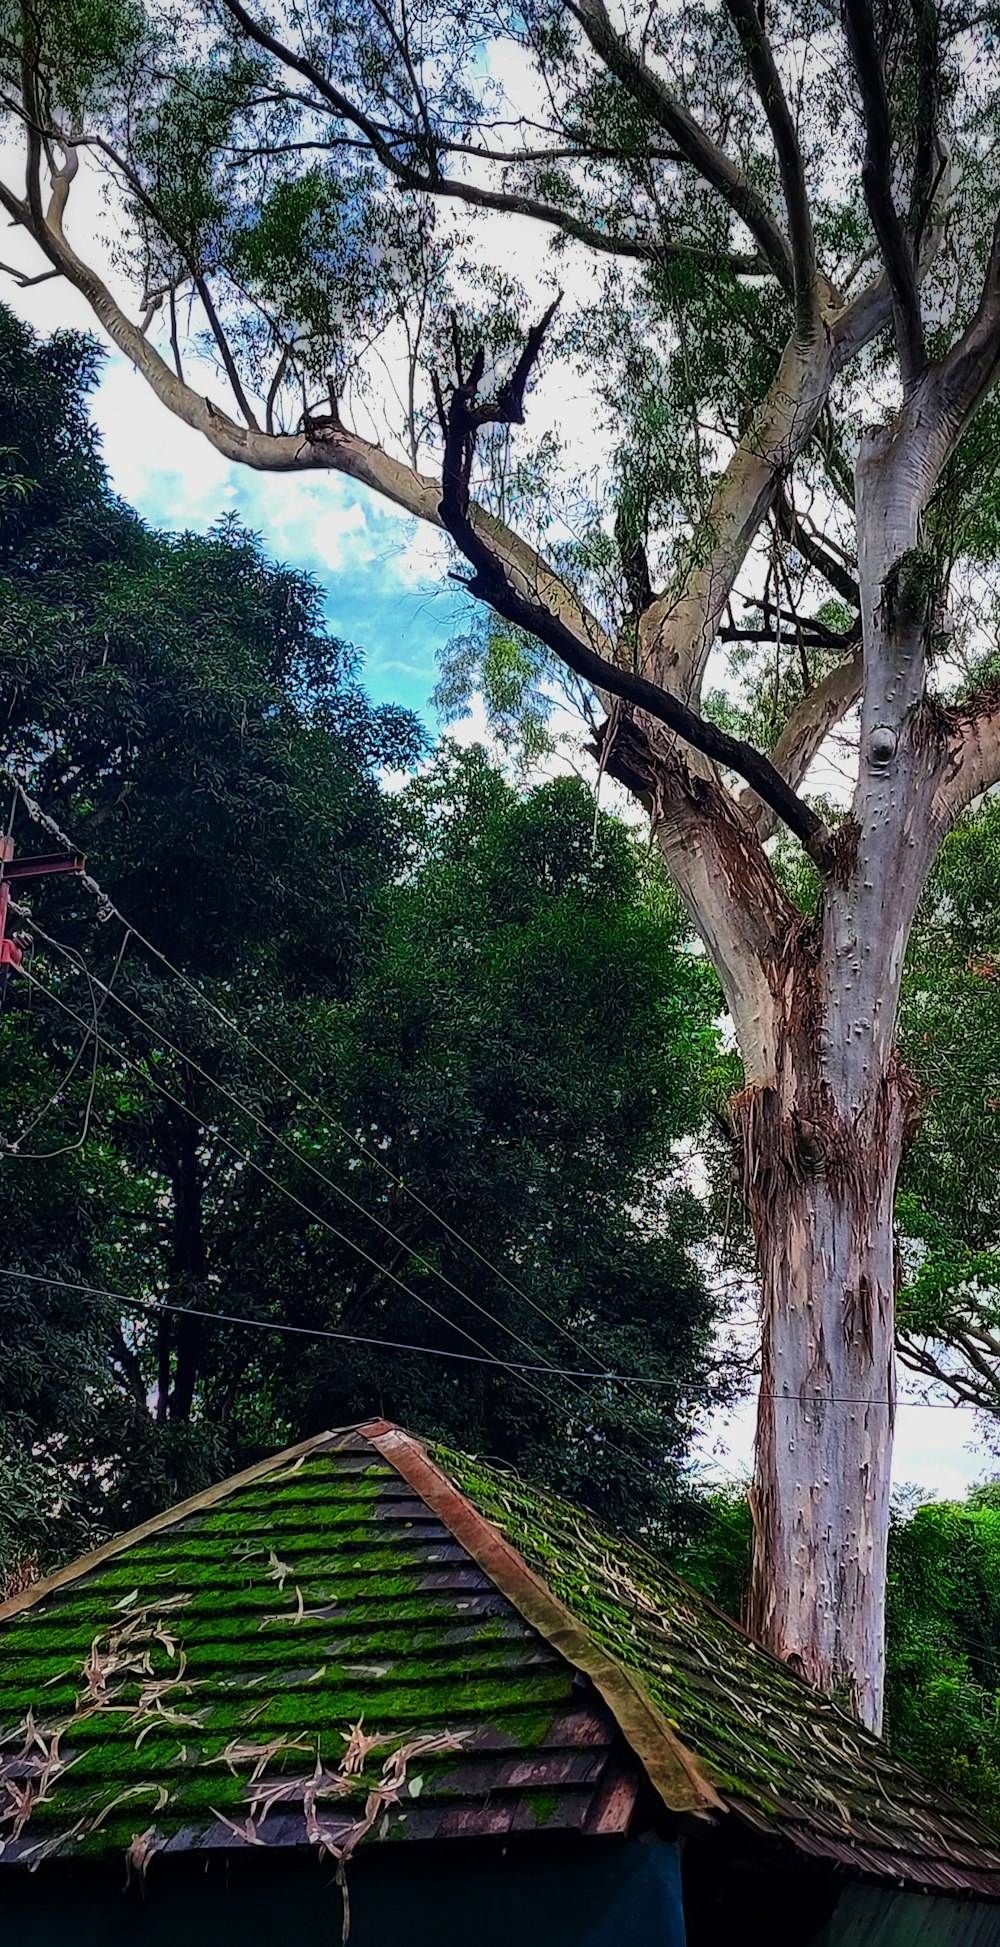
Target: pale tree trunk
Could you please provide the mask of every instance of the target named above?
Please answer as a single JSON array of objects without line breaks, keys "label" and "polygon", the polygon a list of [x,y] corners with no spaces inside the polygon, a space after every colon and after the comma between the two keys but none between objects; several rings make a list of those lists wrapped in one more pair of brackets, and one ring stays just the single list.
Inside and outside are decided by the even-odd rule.
[{"label": "pale tree trunk", "polygon": [[[897,1170],[910,1111],[911,1092],[897,1063],[856,1114],[837,1106],[815,1059],[815,1041],[808,1022],[800,1023],[777,1089],[751,1090],[734,1106],[744,1148],[746,1189],[761,1267],[763,1349],[753,1494],[754,1546],[749,1623],[754,1634],[875,1729],[881,1722],[884,1664],[884,1598],[894,1400],[894,1287],[893,1202]],[[817,973],[808,954],[796,990]]]},{"label": "pale tree trunk", "polygon": [[775,1062],[768,1074],[747,1063],[748,1087],[733,1106],[760,1263],[763,1349],[753,1504],[755,1538],[749,1621],[761,1640],[878,1730],[883,1712],[885,1585],[894,1402],[894,1280],[893,1205],[897,1173],[914,1108],[914,1092],[893,1049],[904,952],[919,895],[942,828],[934,794],[941,762],[923,700],[927,644],[934,601],[927,558],[918,547],[920,509],[925,495],[920,438],[903,440],[879,431],[864,442],[857,477],[859,556],[866,672],[858,780],[852,811],[838,835],[817,918],[794,921],[783,949],[765,968],[773,1005]]}]

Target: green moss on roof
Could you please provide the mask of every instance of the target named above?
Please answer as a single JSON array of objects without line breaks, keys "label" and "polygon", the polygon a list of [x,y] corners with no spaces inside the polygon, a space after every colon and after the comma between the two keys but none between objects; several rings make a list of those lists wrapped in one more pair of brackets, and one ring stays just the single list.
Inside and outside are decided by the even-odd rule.
[{"label": "green moss on roof", "polygon": [[[462,1794],[461,1753],[473,1741],[500,1753],[540,1750],[556,1715],[572,1705],[572,1672],[507,1603],[397,1473],[356,1437],[255,1481],[148,1534],[0,1625],[0,1839],[13,1859],[32,1846],[100,1855],[120,1849],[153,1824],[159,1845],[218,1827],[215,1813],[242,1822],[259,1787],[295,1786],[288,1805],[298,1810],[316,1773],[328,1781],[314,1812],[356,1819],[395,1751],[418,1745],[420,1807]],[[345,1779],[340,1770],[356,1726],[376,1743]]]},{"label": "green moss on roof", "polygon": [[[358,1431],[327,1437],[291,1466],[284,1458],[127,1539],[102,1561],[68,1574],[0,1624],[0,1859],[17,1863],[68,1851],[98,1857],[125,1850],[244,1843],[266,1830],[269,1844],[316,1844],[334,1853],[364,1836],[396,1838],[472,1829],[582,1827],[615,1743],[615,1724],[600,1702],[582,1701],[571,1667],[518,1612],[516,1578],[503,1593],[405,1479]],[[985,1859],[1000,1876],[1000,1852],[974,1820],[949,1805],[827,1700],[808,1689],[635,1543],[619,1539],[572,1505],[468,1457],[436,1448],[434,1462],[619,1667],[635,1673],[660,1714],[665,1744],[675,1732],[730,1803],[816,1848],[863,1839],[869,1869],[895,1873],[904,1856],[940,1861],[943,1873]],[[480,1557],[490,1564],[489,1528]]]},{"label": "green moss on roof", "polygon": [[1000,1865],[1000,1840],[891,1756],[886,1746],[764,1651],[639,1544],[612,1533],[579,1508],[504,1471],[441,1447],[430,1447],[434,1460],[488,1522],[494,1525],[611,1657],[637,1674],[663,1716],[724,1796],[786,1830],[807,1829],[842,1840],[864,1833],[865,1844],[916,1857],[984,1861],[992,1841],[994,1869]]}]

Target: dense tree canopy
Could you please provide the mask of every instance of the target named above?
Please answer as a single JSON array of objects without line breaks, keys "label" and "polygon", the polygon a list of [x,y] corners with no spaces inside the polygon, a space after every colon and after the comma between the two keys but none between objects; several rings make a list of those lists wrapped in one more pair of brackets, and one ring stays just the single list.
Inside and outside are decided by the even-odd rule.
[{"label": "dense tree canopy", "polygon": [[[387,897],[384,932],[338,1030],[310,1050],[317,1089],[375,1152],[353,1174],[352,1191],[391,1218],[396,1233],[504,1324],[503,1336],[412,1259],[407,1281],[507,1358],[575,1367],[581,1382],[532,1379],[560,1408],[487,1368],[449,1370],[414,1359],[386,1381],[384,1359],[331,1349],[293,1367],[291,1420],[336,1424],[359,1396],[513,1461],[630,1521],[670,1509],[693,1406],[704,1397],[712,1310],[689,1249],[704,1236],[704,1220],[671,1153],[675,1139],[698,1127],[702,1070],[714,1047],[715,987],[703,963],[683,952],[678,909],[621,825],[595,818],[591,794],[571,779],[518,796],[477,753],[447,758],[405,793],[399,810],[410,859],[407,874]],[[460,1347],[409,1298],[346,1262],[336,1244],[303,1231],[278,1209],[268,1212],[275,1258],[285,1268],[299,1263],[304,1318],[325,1318],[330,1288],[343,1290],[346,1319],[394,1337]],[[334,1168],[344,1168],[345,1144],[320,1125],[313,1137]],[[594,1368],[643,1375],[630,1387],[587,1378]],[[403,1178],[409,1197],[380,1175],[384,1160]],[[446,1217],[451,1233],[429,1218],[427,1204]],[[472,1239],[485,1264],[455,1238]]]},{"label": "dense tree canopy", "polygon": [[[693,1413],[711,1394],[711,1304],[694,1253],[704,1227],[674,1150],[696,1128],[718,997],[706,964],[685,950],[681,909],[641,847],[571,779],[520,796],[479,753],[446,749],[400,794],[381,787],[383,767],[405,768],[422,749],[422,732],[400,711],[373,707],[358,684],[357,656],[325,631],[317,588],[266,561],[253,538],[231,524],[205,538],[152,533],[110,495],[85,409],[94,353],[68,336],[41,343],[0,312],[3,364],[14,376],[0,409],[7,488],[0,500],[2,766],[27,792],[13,801],[18,850],[52,849],[30,805],[86,846],[91,870],[127,926],[74,880],[39,881],[12,920],[33,942],[2,1015],[2,1266],[178,1306],[153,1319],[89,1292],[0,1278],[2,1556],[67,1547],[88,1532],[141,1517],[239,1460],[322,1425],[378,1410],[514,1459],[634,1521],[673,1518]],[[204,1309],[301,1330],[302,1337],[209,1323]],[[378,1350],[357,1339],[401,1341],[473,1361]]]},{"label": "dense tree canopy", "polygon": [[[353,979],[369,914],[399,852],[375,772],[383,762],[407,763],[421,744],[416,725],[396,710],[374,710],[357,684],[354,656],[322,628],[318,591],[301,578],[266,565],[253,539],[232,528],[205,539],[153,535],[109,493],[85,407],[96,364],[91,347],[63,335],[39,345],[3,311],[0,356],[10,380],[0,410],[5,489],[0,499],[2,763],[61,825],[69,825],[137,929],[190,975],[214,976],[258,1024],[277,994],[344,997]],[[4,1020],[4,1159],[0,1169],[6,1264],[133,1290],[203,1290],[206,1271],[201,1201],[213,1165],[202,1148],[210,1101],[197,1077],[89,986],[85,973],[36,939],[26,978],[9,989]],[[116,1314],[86,1298],[5,1285],[4,1421],[9,1455],[31,1453],[31,1437],[54,1440],[66,1468],[82,1465],[75,1496],[83,1520],[101,1512],[109,1455],[121,1466],[120,1511],[139,1515],[218,1463],[218,1434],[207,1422],[177,1438],[169,1422],[190,1420],[197,1366],[192,1334],[162,1319],[152,1369],[142,1365]],[[247,1080],[245,1063],[222,1047],[215,1027],[114,924],[99,926],[92,896],[59,880],[31,903],[98,979],[116,971],[117,993],[141,1014],[158,1007],[192,1057],[232,1083]],[[22,849],[53,849],[28,822],[14,794],[14,838]],[[40,1513],[51,1510],[49,1453],[38,1480]],[[97,1014],[120,1059],[92,1037]],[[55,990],[51,1001],[29,983],[36,976]],[[88,1503],[85,1469],[97,1469]]]}]

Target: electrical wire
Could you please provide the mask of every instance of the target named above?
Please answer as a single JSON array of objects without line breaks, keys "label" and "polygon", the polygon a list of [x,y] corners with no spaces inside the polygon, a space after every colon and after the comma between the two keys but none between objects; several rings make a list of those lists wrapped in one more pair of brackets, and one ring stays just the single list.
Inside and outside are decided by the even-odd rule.
[{"label": "electrical wire", "polygon": [[[268,1334],[294,1335],[316,1341],[331,1340],[459,1362],[487,1365],[513,1373],[531,1372],[563,1377],[577,1376],[573,1370],[505,1361],[489,1354],[468,1353],[431,1347],[414,1342],[402,1342],[330,1328],[301,1326],[141,1297],[108,1288],[0,1266],[0,1277],[33,1283],[134,1307],[151,1314],[170,1313],[197,1317],[204,1320],[250,1328]],[[673,1387],[678,1381],[646,1375],[630,1375],[608,1372],[599,1376],[607,1381],[628,1379],[634,1383],[658,1387]]]},{"label": "electrical wire", "polygon": [[[459,1362],[493,1366],[509,1373],[539,1372],[553,1376],[571,1376],[568,1370],[526,1365],[501,1360],[490,1354],[478,1355],[340,1331],[336,1329],[296,1325],[150,1299],[91,1284],[0,1266],[0,1277],[65,1290],[81,1296],[126,1305],[152,1315],[167,1313],[196,1317],[206,1321],[252,1329],[265,1334],[293,1335],[316,1341],[332,1340]],[[763,1396],[779,1404],[805,1406],[834,1404],[858,1406],[885,1406],[954,1412],[974,1403],[959,1400],[939,1402],[901,1398],[891,1401],[885,1398],[820,1394],[804,1396],[769,1393]],[[608,1372],[600,1376],[608,1381],[629,1379],[633,1383],[665,1388],[677,1382],[644,1375]]]},{"label": "electrical wire", "polygon": [[[105,921],[113,917],[126,929],[126,940],[130,935],[191,993],[199,1000],[201,1004],[244,1043],[252,1053],[289,1087],[293,1089],[300,1100],[318,1112],[329,1124],[382,1172],[390,1181],[445,1230],[453,1239],[472,1254],[519,1298],[587,1356],[592,1357],[581,1345],[577,1335],[550,1314],[501,1269],[490,1261],[471,1240],[465,1237],[390,1168],[388,1164],[355,1135],[317,1098],[292,1076],[264,1049],[260,1047],[240,1024],[206,994],[198,984],[172,963],[164,952],[150,941],[125,917],[99,884],[89,875],[83,875],[84,883],[97,900],[101,919]],[[238,1107],[262,1128],[339,1195],[373,1222],[398,1244],[402,1242],[395,1233],[336,1184],[273,1131],[251,1110],[215,1079],[175,1048],[174,1052],[187,1061],[208,1081],[230,1097]],[[641,1375],[610,1374],[595,1363],[593,1374],[584,1375],[550,1365],[527,1367],[519,1367],[512,1362],[498,1361],[509,1371],[529,1370],[548,1371],[554,1376],[574,1378],[578,1381],[586,1377],[617,1380],[626,1385],[653,1383],[666,1384],[670,1382],[650,1380]],[[856,1399],[829,1395],[809,1396],[805,1403],[835,1403],[849,1405],[876,1405],[919,1406],[931,1410],[951,1411],[956,1409],[949,1403],[897,1400]],[[32,820],[43,825],[68,851],[76,850],[69,838],[29,795],[19,780],[9,778]],[[528,1342],[452,1283],[446,1276],[416,1253],[410,1252],[416,1261],[431,1271],[462,1296],[493,1323],[499,1325],[528,1350],[535,1350]],[[19,909],[19,914],[49,943],[72,959],[72,950],[49,937],[31,916]],[[117,994],[114,999],[150,1032],[163,1040],[161,1033],[133,1011]],[[778,1403],[792,1403],[783,1395],[770,1395]],[[90,975],[81,958],[79,963],[89,978],[97,978]],[[413,1298],[419,1297],[403,1284],[402,1288]],[[387,1271],[383,1274],[399,1283],[392,1273]],[[451,1355],[473,1359],[473,1355]],[[251,1167],[260,1168],[247,1157]],[[353,1240],[345,1239],[354,1249]],[[455,1324],[452,1329],[462,1330]],[[444,1314],[435,1314],[444,1319]],[[41,983],[36,983],[45,991]]]},{"label": "electrical wire", "polygon": [[[428,1300],[412,1290],[405,1282],[284,1185],[262,1164],[220,1130],[217,1138],[242,1164],[249,1167],[302,1210],[310,1219],[329,1231],[340,1242],[352,1249],[370,1266],[397,1286],[409,1297],[433,1313],[436,1318],[490,1356],[486,1347],[462,1326],[450,1319]],[[114,1058],[133,1070],[155,1092],[189,1115],[189,1107],[158,1078],[151,1077],[139,1062],[103,1035],[98,1035],[99,1042]],[[73,1008],[34,974],[27,975],[35,987],[81,1026],[87,1025]]]},{"label": "electrical wire", "polygon": [[[307,1105],[315,1110],[394,1185],[525,1304],[586,1356],[592,1357],[581,1344],[578,1335],[551,1314],[506,1273],[393,1171],[383,1158],[357,1137],[319,1100],[292,1076],[198,985],[127,919],[96,880],[84,873],[81,880],[97,901],[99,917],[103,923],[115,917],[147,952],[156,959],[232,1033]],[[12,783],[29,817],[54,837],[69,853],[78,851],[68,836],[8,771],[2,774]],[[599,1361],[593,1360],[596,1372],[602,1369]]]},{"label": "electrical wire", "polygon": [[18,914],[40,939],[60,953],[110,998],[162,1047],[168,1050],[224,1097],[262,1133],[288,1153],[298,1165],[304,1167],[324,1185],[383,1233],[392,1243],[404,1249],[420,1268],[439,1279],[451,1291],[537,1358],[537,1348],[454,1282],[448,1275],[411,1247],[395,1231],[301,1152],[231,1089],[208,1071],[193,1057],[123,999],[92,974],[82,956],[46,932],[26,910],[17,908]]},{"label": "electrical wire", "polygon": [[[75,1141],[46,1152],[26,1151],[22,1145],[63,1097],[84,1055],[121,967],[129,936],[129,931],[125,931],[108,985],[101,1000],[96,999],[95,986],[104,986],[86,970],[90,988],[92,1021],[85,1031],[78,1050],[58,1086],[11,1144],[0,1142],[0,1161],[6,1156],[25,1161],[48,1161],[74,1152],[82,1147],[88,1136],[96,1090],[99,1054],[98,1042],[94,1038],[93,1055],[88,1092],[80,1135]],[[21,909],[14,907],[21,917]]]},{"label": "electrical wire", "polygon": [[[311,1220],[327,1230],[415,1302],[431,1313],[450,1330],[467,1340],[558,1414],[567,1410],[562,1403],[509,1362],[492,1354],[480,1340],[407,1284],[293,1192],[261,1164],[220,1131],[218,1138],[230,1152],[299,1208]],[[189,1115],[188,1106],[158,1079],[151,1078],[137,1061],[99,1033],[100,1044],[117,1060],[134,1070],[147,1086]],[[81,1026],[87,1025],[80,1015],[33,974],[26,974],[22,966],[22,975]],[[636,1458],[602,1435],[599,1444],[633,1464]],[[557,1370],[547,1366],[548,1373]]]}]

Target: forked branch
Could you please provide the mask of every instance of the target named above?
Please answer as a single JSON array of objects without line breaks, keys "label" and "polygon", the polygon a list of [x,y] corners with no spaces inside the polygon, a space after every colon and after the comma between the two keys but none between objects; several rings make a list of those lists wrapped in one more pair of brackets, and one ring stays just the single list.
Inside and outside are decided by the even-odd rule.
[{"label": "forked branch", "polygon": [[914,239],[904,225],[895,204],[893,189],[892,128],[884,65],[877,38],[870,0],[844,0],[843,10],[846,35],[862,105],[865,128],[865,154],[861,170],[866,203],[892,293],[894,319],[904,392],[910,393],[925,369],[926,355]]},{"label": "forked branch", "polygon": [[509,621],[537,637],[575,673],[599,691],[615,695],[652,716],[703,755],[739,775],[815,856],[822,855],[828,834],[823,821],[786,783],[769,759],[749,745],[708,722],[674,696],[637,673],[602,656],[561,617],[553,612],[535,587],[516,574],[470,517],[471,476],[479,433],[485,424],[523,424],[525,391],[555,309],[553,304],[529,334],[510,378],[489,401],[478,397],[486,359],[479,349],[466,376],[457,357],[456,380],[447,402],[438,376],[433,380],[444,445],[440,519],[473,570],[472,577],[461,577],[472,593]]}]

